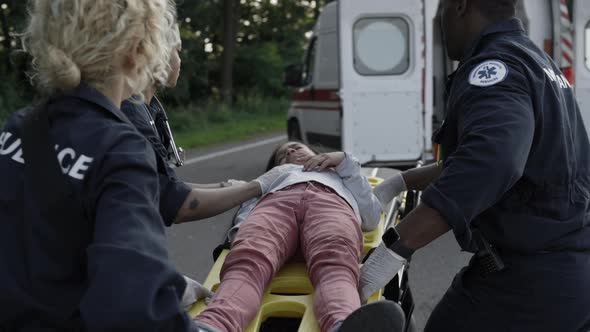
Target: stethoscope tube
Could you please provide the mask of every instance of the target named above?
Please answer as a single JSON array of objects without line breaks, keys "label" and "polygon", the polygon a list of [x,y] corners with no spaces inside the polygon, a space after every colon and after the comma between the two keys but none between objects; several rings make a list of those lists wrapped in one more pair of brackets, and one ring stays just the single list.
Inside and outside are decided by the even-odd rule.
[{"label": "stethoscope tube", "polygon": [[[169,147],[172,151],[174,159],[174,163],[176,167],[180,167],[184,165],[184,152],[181,147],[177,147],[170,127],[167,114],[162,104],[156,96],[152,97],[152,102],[155,102],[159,110],[163,120],[164,124],[164,128],[165,134],[169,140]],[[152,125],[157,134],[159,134],[159,132],[155,122],[150,112],[147,108],[147,105],[144,108],[150,119]]]}]

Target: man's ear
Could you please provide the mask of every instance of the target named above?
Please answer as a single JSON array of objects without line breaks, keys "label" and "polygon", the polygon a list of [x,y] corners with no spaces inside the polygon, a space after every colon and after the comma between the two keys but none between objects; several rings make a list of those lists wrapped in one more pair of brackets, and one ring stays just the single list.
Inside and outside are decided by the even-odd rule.
[{"label": "man's ear", "polygon": [[455,4],[454,4],[456,12],[459,17],[465,16],[467,12],[468,2],[470,1],[466,0],[455,0]]}]

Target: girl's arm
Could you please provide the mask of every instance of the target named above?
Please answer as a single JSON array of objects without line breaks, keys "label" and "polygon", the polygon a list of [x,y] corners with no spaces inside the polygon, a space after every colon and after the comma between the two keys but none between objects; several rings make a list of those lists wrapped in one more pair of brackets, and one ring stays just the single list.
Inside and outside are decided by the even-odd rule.
[{"label": "girl's arm", "polygon": [[359,161],[353,156],[351,154],[345,153],[345,157],[341,163],[336,166],[335,170],[341,177],[344,184],[353,195],[356,200],[361,218],[361,227],[363,231],[370,231],[376,228],[380,220],[381,212],[383,209],[382,205],[374,194],[371,186],[366,177],[361,175],[361,167]]}]

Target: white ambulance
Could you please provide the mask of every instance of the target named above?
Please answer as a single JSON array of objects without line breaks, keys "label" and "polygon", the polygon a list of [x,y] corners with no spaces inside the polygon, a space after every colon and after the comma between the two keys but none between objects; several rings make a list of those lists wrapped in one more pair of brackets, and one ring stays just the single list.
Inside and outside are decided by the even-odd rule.
[{"label": "white ambulance", "polygon": [[[363,164],[373,166],[407,166],[432,157],[431,135],[443,121],[443,94],[446,78],[458,65],[446,57],[439,22],[439,0],[339,0],[325,5],[316,23],[303,64],[289,66],[285,73],[285,82],[295,88],[288,114],[288,137],[307,143],[332,149],[340,149],[354,153]],[[575,42],[572,36],[573,30],[565,0],[520,0],[518,13],[532,40],[549,53],[561,66],[565,76],[572,81],[575,68],[575,86],[588,128],[590,128],[590,22],[590,0],[575,0],[575,28],[577,32]]]}]

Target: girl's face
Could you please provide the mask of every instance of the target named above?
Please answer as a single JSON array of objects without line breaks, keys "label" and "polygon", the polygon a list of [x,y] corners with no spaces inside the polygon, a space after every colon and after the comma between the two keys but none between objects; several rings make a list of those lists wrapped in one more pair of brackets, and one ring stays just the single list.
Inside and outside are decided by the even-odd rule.
[{"label": "girl's face", "polygon": [[298,161],[299,158],[311,156],[317,155],[309,147],[304,144],[296,142],[288,142],[281,146],[277,152],[275,157],[275,161],[277,165],[290,164],[303,165],[303,162]]},{"label": "girl's face", "polygon": [[180,58],[179,53],[181,50],[181,46],[180,44],[172,50],[172,52],[170,60],[170,73],[168,78],[167,87],[172,88],[176,87],[180,72],[181,63],[181,59]]}]

